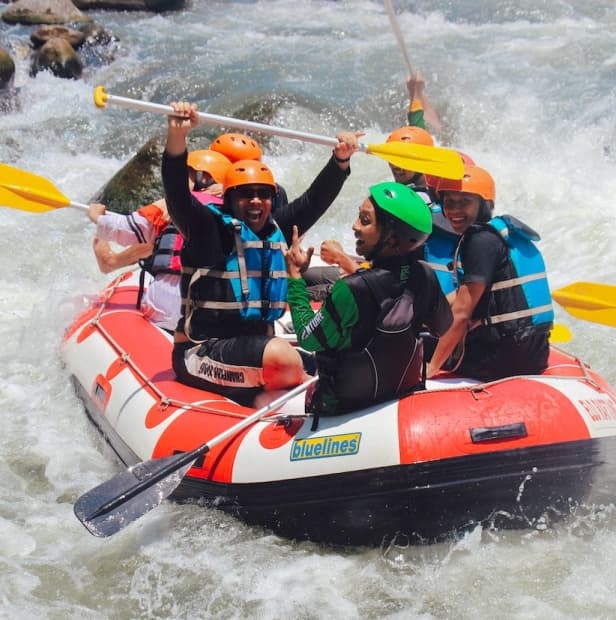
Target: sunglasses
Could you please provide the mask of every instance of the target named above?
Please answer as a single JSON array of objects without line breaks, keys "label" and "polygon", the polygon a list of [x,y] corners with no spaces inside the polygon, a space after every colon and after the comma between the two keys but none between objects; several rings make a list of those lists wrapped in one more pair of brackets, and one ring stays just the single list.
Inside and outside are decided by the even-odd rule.
[{"label": "sunglasses", "polygon": [[252,200],[253,198],[257,198],[261,200],[271,200],[274,194],[271,188],[254,188],[247,187],[243,188],[237,188],[237,197],[241,200]]}]

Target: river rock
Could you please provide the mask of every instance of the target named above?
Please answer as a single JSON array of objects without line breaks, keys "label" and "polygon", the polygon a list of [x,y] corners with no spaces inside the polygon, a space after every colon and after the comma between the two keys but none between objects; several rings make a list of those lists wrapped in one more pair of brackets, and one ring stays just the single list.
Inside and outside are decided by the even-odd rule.
[{"label": "river rock", "polygon": [[[164,193],[161,175],[162,154],[165,146],[166,135],[161,134],[152,138],[91,198],[90,202],[100,202],[106,205],[109,210],[126,214],[130,213],[163,197]],[[188,150],[207,149],[214,136],[206,133],[204,128],[194,130],[187,138]]]},{"label": "river rock", "polygon": [[78,49],[85,66],[91,67],[93,66],[97,67],[109,64],[114,60],[119,41],[116,37],[108,32],[101,26],[95,23],[81,25],[78,30],[85,36],[85,43]]},{"label": "river rock", "polygon": [[8,51],[0,47],[0,90],[8,89],[12,86],[15,73],[15,63]]},{"label": "river rock", "polygon": [[30,39],[35,49],[39,48],[49,41],[54,38],[61,38],[67,40],[74,49],[78,49],[83,44],[86,39],[86,35],[82,32],[62,25],[45,25],[38,28],[30,35]]},{"label": "river rock", "polygon": [[109,210],[121,213],[128,214],[145,205],[160,199],[163,195],[163,189],[160,171],[162,154],[165,140],[161,134],[149,140],[132,159],[123,166],[96,194],[90,202],[100,202],[106,205]]},{"label": "river rock", "polygon": [[20,110],[20,105],[18,95],[19,90],[13,87],[15,71],[15,65],[12,57],[6,49],[0,47],[0,113],[7,113]]},{"label": "river rock", "polygon": [[92,18],[83,13],[69,0],[17,0],[8,7],[2,14],[2,20],[11,24],[23,24],[27,25],[40,24],[60,24],[92,22]]},{"label": "river rock", "polygon": [[81,58],[66,38],[58,37],[53,37],[38,49],[34,50],[30,72],[31,76],[35,76],[39,71],[48,70],[58,77],[72,79],[80,78],[83,70],[83,64]]},{"label": "river rock", "polygon": [[73,0],[76,7],[82,10],[96,10],[133,11],[141,11],[160,12],[181,9],[185,4],[185,0]]}]

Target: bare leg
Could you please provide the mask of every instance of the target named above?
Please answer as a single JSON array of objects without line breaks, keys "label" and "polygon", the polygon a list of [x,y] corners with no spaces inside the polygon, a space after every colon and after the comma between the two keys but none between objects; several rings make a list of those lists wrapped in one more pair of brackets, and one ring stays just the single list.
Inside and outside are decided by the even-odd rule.
[{"label": "bare leg", "polygon": [[301,357],[298,351],[282,338],[274,338],[267,343],[264,350],[263,359],[263,372],[264,388],[266,391],[283,389],[292,387],[300,384],[306,376],[304,371]]}]

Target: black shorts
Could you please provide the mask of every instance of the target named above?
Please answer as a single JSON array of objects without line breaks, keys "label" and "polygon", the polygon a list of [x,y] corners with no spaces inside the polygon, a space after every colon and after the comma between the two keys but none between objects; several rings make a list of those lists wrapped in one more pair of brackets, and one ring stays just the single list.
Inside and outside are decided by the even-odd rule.
[{"label": "black shorts", "polygon": [[175,344],[173,352],[173,368],[179,381],[188,385],[220,394],[245,406],[252,406],[255,396],[261,391],[264,384],[263,377],[263,354],[265,347],[272,337],[263,335],[245,335],[237,337],[221,339],[215,338],[207,339],[204,343],[195,345],[191,342]]},{"label": "black shorts", "polygon": [[461,375],[476,378],[486,382],[510,376],[540,374],[547,368],[549,352],[549,334],[531,334],[518,342],[511,337],[502,338],[497,344],[486,344],[474,341],[468,337],[466,343],[464,357],[460,366],[456,372]]},{"label": "black shorts", "polygon": [[321,301],[325,300],[331,291],[334,284],[341,276],[340,269],[336,266],[328,266],[318,267],[310,267],[301,275],[306,283],[310,299],[314,301]]}]

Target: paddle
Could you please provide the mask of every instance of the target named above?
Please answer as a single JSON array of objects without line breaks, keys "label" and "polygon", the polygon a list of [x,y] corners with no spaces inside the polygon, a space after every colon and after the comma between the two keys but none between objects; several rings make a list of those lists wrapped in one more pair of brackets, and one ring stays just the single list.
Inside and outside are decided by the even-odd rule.
[{"label": "paddle", "polygon": [[0,205],[38,213],[68,206],[88,211],[88,205],[71,201],[57,188],[48,180],[40,176],[0,163]]},{"label": "paddle", "polygon": [[[407,68],[409,79],[414,75],[414,73],[407,50],[393,7],[391,0],[384,0],[385,7],[387,11],[392,29],[397,41]],[[422,98],[422,102],[426,122],[439,133],[442,127],[440,120],[437,114],[428,101]]]},{"label": "paddle", "polygon": [[568,313],[577,318],[610,326],[616,327],[616,286],[581,281],[573,283],[567,286],[552,292],[553,299],[563,307]]},{"label": "paddle", "polygon": [[559,343],[565,343],[571,340],[572,336],[571,332],[568,327],[562,324],[554,324],[549,336],[549,341],[554,344]]},{"label": "paddle", "polygon": [[74,506],[74,513],[82,524],[94,535],[100,537],[109,537],[157,506],[176,489],[197,458],[206,454],[211,448],[275,411],[317,381],[317,377],[313,377],[273,401],[207,442],[188,452],[176,454],[172,456],[153,459],[135,464],[120,474],[85,493],[78,498]]},{"label": "paddle", "polygon": [[[371,144],[360,144],[360,150],[379,157],[400,168],[451,179],[462,179],[464,172],[459,154],[455,151],[439,147],[421,145],[404,142],[391,142],[379,145]],[[260,123],[200,112],[199,116],[200,122],[269,134],[332,147],[338,143],[335,138],[268,125]],[[142,101],[108,94],[103,86],[98,86],[94,92],[94,101],[97,107],[104,108],[109,104],[124,108],[173,116],[174,112],[171,106]]]}]

